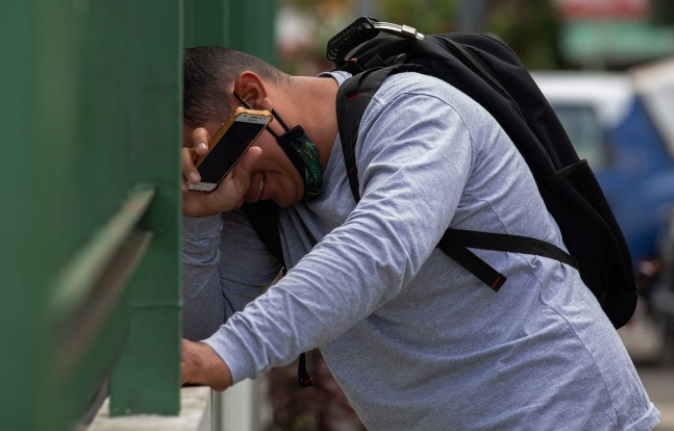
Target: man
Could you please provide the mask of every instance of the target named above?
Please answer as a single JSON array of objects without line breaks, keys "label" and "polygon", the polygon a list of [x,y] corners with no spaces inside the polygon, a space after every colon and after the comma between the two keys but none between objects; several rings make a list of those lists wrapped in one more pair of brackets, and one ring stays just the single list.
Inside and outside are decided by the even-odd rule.
[{"label": "man", "polygon": [[[182,170],[187,181],[199,181],[192,161],[234,107],[274,110],[275,119],[237,169],[213,194],[186,192],[184,225],[185,337],[203,342],[183,342],[183,382],[207,384],[219,390],[280,365],[288,364],[303,352],[319,346],[328,366],[366,426],[374,430],[524,429],[653,430],[660,415],[648,398],[619,337],[576,270],[554,260],[530,255],[487,251],[475,252],[510,278],[496,294],[435,247],[448,227],[532,236],[564,248],[557,225],[547,211],[526,164],[505,133],[483,108],[449,85],[433,77],[410,73],[397,74],[385,80],[362,119],[356,154],[361,200],[356,204],[348,184],[336,123],[335,98],[338,87],[349,74],[338,72],[319,77],[290,77],[254,58],[223,48],[194,48],[185,52],[185,144]],[[271,200],[282,208],[278,227],[288,273],[267,291],[263,290],[277,275],[281,265],[262,243],[238,207],[241,201]],[[290,141],[301,141],[318,155],[297,161],[284,149]],[[300,124],[307,134],[286,132]],[[310,181],[311,173],[319,173],[320,184]]]}]

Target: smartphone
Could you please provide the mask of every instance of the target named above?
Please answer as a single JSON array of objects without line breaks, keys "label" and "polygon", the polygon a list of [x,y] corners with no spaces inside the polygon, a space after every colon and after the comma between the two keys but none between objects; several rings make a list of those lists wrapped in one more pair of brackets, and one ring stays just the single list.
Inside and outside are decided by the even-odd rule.
[{"label": "smartphone", "polygon": [[209,192],[215,189],[231,170],[272,119],[271,112],[264,110],[254,110],[242,108],[237,108],[225,124],[216,133],[209,143],[209,153],[194,160],[202,181],[196,184],[188,183],[189,190],[195,190]]}]

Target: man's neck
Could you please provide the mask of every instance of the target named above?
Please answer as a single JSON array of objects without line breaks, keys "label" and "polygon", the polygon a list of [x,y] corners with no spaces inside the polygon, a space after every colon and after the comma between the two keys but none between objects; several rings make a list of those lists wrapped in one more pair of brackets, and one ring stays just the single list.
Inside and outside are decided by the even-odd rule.
[{"label": "man's neck", "polygon": [[302,126],[309,137],[316,146],[320,157],[322,170],[325,170],[338,132],[335,103],[338,86],[336,81],[329,77],[322,78],[314,77],[293,77],[289,85],[283,89],[283,112],[279,113],[285,121],[287,116],[288,127],[292,127],[298,124]]}]

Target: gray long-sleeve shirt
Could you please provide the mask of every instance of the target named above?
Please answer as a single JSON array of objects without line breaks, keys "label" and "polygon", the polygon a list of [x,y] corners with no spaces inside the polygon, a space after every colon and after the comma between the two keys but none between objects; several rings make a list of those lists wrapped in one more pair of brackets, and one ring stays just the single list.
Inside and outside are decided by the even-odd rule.
[{"label": "gray long-sleeve shirt", "polygon": [[[291,269],[283,279],[259,296],[278,271],[278,263],[265,249],[240,211],[200,219],[184,218],[185,335],[204,339],[228,364],[235,382],[294,360],[301,353],[319,345],[328,366],[366,426],[373,430],[563,429],[576,430],[644,430],[654,428],[660,414],[650,402],[619,337],[575,270],[551,259],[513,253],[482,251],[475,252],[509,278],[496,294],[435,247],[447,227],[533,236],[563,247],[558,228],[546,210],[525,163],[505,133],[485,110],[454,88],[434,78],[406,72],[387,79],[364,114],[356,154],[362,200],[356,205],[349,187],[338,137],[324,174],[323,193],[318,200],[300,203],[281,212],[280,230],[285,261]],[[340,83],[345,74],[333,74]]]}]

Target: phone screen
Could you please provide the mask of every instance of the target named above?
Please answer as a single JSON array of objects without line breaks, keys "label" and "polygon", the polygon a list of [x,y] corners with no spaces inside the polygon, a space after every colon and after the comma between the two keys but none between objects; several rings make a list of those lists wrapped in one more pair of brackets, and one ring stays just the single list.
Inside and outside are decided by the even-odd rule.
[{"label": "phone screen", "polygon": [[197,168],[201,176],[201,182],[205,183],[218,184],[220,181],[236,163],[257,136],[264,128],[267,123],[257,123],[242,121],[234,121],[227,131],[213,147],[208,155]]}]

